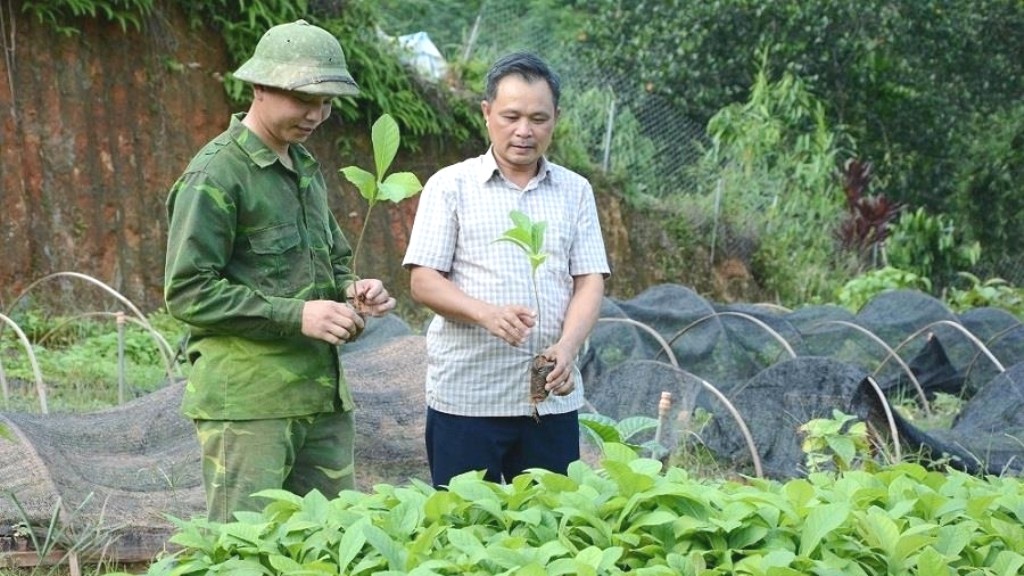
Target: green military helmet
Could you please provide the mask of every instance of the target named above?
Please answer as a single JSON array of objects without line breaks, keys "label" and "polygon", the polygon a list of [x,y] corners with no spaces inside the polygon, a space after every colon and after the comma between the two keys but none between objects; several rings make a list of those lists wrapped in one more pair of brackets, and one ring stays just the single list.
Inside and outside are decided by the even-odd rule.
[{"label": "green military helmet", "polygon": [[319,95],[342,96],[359,94],[358,86],[347,70],[344,52],[338,40],[326,30],[310,24],[302,19],[291,23],[274,26],[265,32],[258,43],[251,58],[239,67],[233,76],[248,83]]}]

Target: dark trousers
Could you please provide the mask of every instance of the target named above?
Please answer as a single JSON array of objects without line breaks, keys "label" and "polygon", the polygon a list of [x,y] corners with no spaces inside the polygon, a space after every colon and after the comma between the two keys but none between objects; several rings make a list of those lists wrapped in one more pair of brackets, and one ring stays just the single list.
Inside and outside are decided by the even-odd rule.
[{"label": "dark trousers", "polygon": [[513,417],[474,417],[451,415],[428,408],[425,435],[427,456],[433,485],[438,488],[448,485],[452,477],[468,471],[485,470],[485,479],[494,482],[508,482],[528,468],[539,468],[564,474],[569,464],[580,458],[578,420],[576,411],[541,416],[538,421],[529,416]]}]

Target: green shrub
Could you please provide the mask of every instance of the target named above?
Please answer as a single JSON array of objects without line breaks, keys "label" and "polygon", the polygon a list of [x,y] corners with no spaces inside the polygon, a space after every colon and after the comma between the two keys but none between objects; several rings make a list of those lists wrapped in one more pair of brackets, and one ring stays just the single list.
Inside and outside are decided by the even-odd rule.
[{"label": "green shrub", "polygon": [[1001,278],[991,278],[984,281],[969,272],[960,272],[957,277],[963,282],[967,283],[967,287],[951,286],[946,295],[946,300],[953,310],[960,312],[979,307],[994,307],[1003,309],[1014,314],[1018,317],[1024,319],[1024,290],[1013,286]]},{"label": "green shrub", "polygon": [[915,211],[903,213],[891,227],[885,250],[888,265],[929,279],[931,286],[938,291],[949,284],[958,271],[968,269],[978,262],[981,255],[981,246],[977,241],[968,243],[952,218],[943,214],[929,214],[922,207]]},{"label": "green shrub", "polygon": [[931,284],[929,279],[908,271],[898,269],[890,266],[886,266],[880,269],[872,270],[859,275],[848,281],[836,294],[836,303],[845,307],[855,313],[865,304],[878,294],[889,290],[912,289],[930,292]]},{"label": "green shrub", "polygon": [[766,55],[747,102],[724,107],[707,125],[713,144],[702,162],[700,180],[712,184],[716,193],[722,192],[721,211],[736,229],[755,228],[757,245],[753,264],[758,282],[776,295],[776,299],[786,305],[809,302],[830,294],[837,288],[836,279],[846,276],[843,255],[837,251],[833,237],[844,213],[844,195],[837,176],[841,152],[848,143],[843,133],[827,125],[823,108],[798,77],[787,73],[777,80],[768,79]]}]

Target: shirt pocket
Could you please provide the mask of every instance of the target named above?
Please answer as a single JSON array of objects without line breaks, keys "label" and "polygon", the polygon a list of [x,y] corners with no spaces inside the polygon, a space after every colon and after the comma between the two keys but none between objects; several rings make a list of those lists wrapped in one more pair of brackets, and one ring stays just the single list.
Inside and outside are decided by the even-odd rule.
[{"label": "shirt pocket", "polygon": [[299,245],[300,239],[297,226],[293,224],[282,224],[256,231],[251,234],[249,239],[251,249],[254,253],[262,255],[280,255]]},{"label": "shirt pocket", "polygon": [[296,296],[300,291],[311,283],[307,262],[303,257],[302,239],[297,225],[290,223],[275,225],[253,231],[249,236],[249,250],[243,255],[239,255],[239,278],[243,283],[261,291],[268,295],[290,297]]}]

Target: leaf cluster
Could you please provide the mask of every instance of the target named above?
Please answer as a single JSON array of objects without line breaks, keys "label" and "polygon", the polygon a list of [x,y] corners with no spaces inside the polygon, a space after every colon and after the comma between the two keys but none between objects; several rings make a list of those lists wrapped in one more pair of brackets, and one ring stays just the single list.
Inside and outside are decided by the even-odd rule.
[{"label": "leaf cluster", "polygon": [[776,56],[771,73],[791,72],[811,84],[827,104],[830,121],[847,125],[886,174],[903,174],[896,197],[903,200],[922,194],[939,203],[951,184],[943,180],[955,158],[949,144],[955,140],[949,128],[977,111],[998,109],[1017,101],[1024,80],[1018,55],[1024,43],[1024,5],[1000,0],[896,3],[878,0],[856,3],[839,3],[820,0],[783,4],[769,0],[727,0],[716,2],[688,2],[684,0],[641,0],[627,5],[618,0],[596,0],[579,5],[581,38],[574,47],[578,54],[615,77],[636,78],[651,90],[676,101],[688,116],[706,121],[724,105],[746,99],[755,71],[751,61],[759,50],[770,49]]},{"label": "leaf cluster", "polygon": [[695,170],[698,181],[707,183],[707,192],[720,197],[722,221],[729,226],[752,229],[751,239],[756,248],[753,258],[756,274],[763,286],[775,294],[782,304],[792,304],[812,301],[834,291],[837,279],[847,275],[842,253],[836,251],[833,238],[844,214],[844,194],[839,182],[837,169],[849,143],[843,130],[828,125],[822,104],[799,77],[786,73],[777,78],[770,77],[769,54],[765,53],[748,101],[728,106],[720,110],[708,124],[712,144]]},{"label": "leaf cluster", "polygon": [[117,23],[125,32],[130,24],[136,30],[141,30],[141,18],[149,14],[153,8],[153,0],[30,0],[22,3],[21,10],[34,16],[39,22],[50,26],[61,35],[72,36],[80,33],[80,29],[73,24],[74,20],[86,16],[92,18],[102,17],[109,21]]},{"label": "leaf cluster", "polygon": [[368,204],[368,208],[353,255],[353,274],[372,209],[379,201],[389,201],[396,204],[419,193],[423,186],[416,175],[410,172],[400,172],[388,174],[401,142],[400,130],[396,121],[388,114],[384,114],[372,125],[371,134],[376,174],[372,173],[362,168],[353,165],[339,169],[345,178],[355,186]]},{"label": "leaf cluster", "polygon": [[856,417],[834,408],[832,418],[824,418],[814,419],[800,426],[799,431],[804,434],[802,449],[806,456],[807,470],[814,472],[822,471],[831,465],[833,470],[845,471],[853,469],[856,459],[862,458],[866,461],[870,460],[870,445],[866,423],[856,420]]},{"label": "leaf cluster", "polygon": [[535,222],[526,214],[517,210],[512,210],[509,215],[515,226],[505,231],[496,241],[509,242],[521,249],[527,257],[531,267],[531,272],[535,275],[537,270],[546,260],[549,254],[543,251],[544,236],[547,224],[544,220]]},{"label": "leaf cluster", "polygon": [[578,461],[563,475],[532,469],[505,485],[485,481],[477,471],[455,477],[446,491],[417,482],[407,486],[377,485],[371,494],[348,491],[331,500],[314,491],[304,497],[275,489],[259,494],[270,502],[262,512],[237,513],[237,521],[220,525],[202,520],[180,521],[172,542],[181,549],[152,563],[148,573],[155,576],[219,573],[275,574],[480,575],[677,575],[918,574],[975,573],[1012,574],[1024,567],[1024,488],[1017,478],[976,478],[957,472],[930,472],[918,465],[902,464],[873,473],[854,471],[838,474],[819,473],[784,483],[764,480],[709,483],[626,450],[614,450],[598,470]]},{"label": "leaf cluster", "polygon": [[907,289],[927,292],[931,290],[930,280],[914,273],[889,266],[885,266],[859,275],[846,282],[836,293],[836,303],[855,313],[875,296],[885,291]]},{"label": "leaf cluster", "polygon": [[[265,0],[238,3],[231,0],[213,0],[201,3],[180,1],[194,27],[211,25],[223,35],[235,67],[248,59],[265,30],[272,26],[302,18],[327,30],[341,40],[346,57],[346,65],[360,87],[360,96],[334,99],[333,105],[339,116],[347,122],[370,124],[372,120],[388,113],[411,135],[417,137],[446,137],[463,140],[482,132],[482,121],[472,103],[448,92],[446,87],[429,85],[416,79],[413,73],[401,62],[399,49],[382,40],[376,31],[382,18],[380,5],[368,0],[347,1],[340,7],[327,3],[298,0],[284,2]],[[248,96],[246,85],[230,76],[224,81],[229,98],[239,104],[244,103]],[[407,139],[403,144],[415,149],[416,139]]]}]

